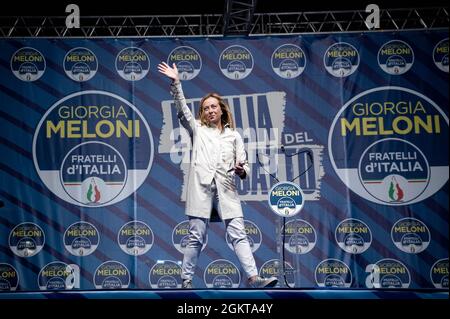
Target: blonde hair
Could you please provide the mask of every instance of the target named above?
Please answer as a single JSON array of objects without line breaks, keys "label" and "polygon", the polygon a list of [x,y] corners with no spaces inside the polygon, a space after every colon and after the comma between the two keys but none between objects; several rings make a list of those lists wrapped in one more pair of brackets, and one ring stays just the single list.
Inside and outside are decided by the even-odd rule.
[{"label": "blonde hair", "polygon": [[226,128],[224,127],[227,126],[232,129],[234,129],[235,128],[233,118],[230,110],[228,105],[226,104],[224,100],[219,94],[215,93],[209,93],[203,97],[200,102],[200,106],[198,114],[198,116],[200,120],[202,125],[204,125],[209,126],[209,122],[206,119],[205,113],[203,111],[203,105],[206,99],[212,97],[218,100],[222,113],[221,117],[222,131]]}]

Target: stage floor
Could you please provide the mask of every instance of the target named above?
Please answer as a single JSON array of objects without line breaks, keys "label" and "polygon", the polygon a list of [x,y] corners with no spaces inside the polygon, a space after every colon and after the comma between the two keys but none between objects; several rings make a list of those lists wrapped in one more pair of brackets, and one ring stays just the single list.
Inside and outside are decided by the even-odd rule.
[{"label": "stage floor", "polygon": [[267,289],[263,290],[247,289],[229,289],[225,290],[213,289],[198,289],[186,290],[176,289],[170,290],[97,290],[42,292],[0,292],[0,299],[160,299],[164,300],[175,299],[248,299],[301,299],[305,300],[318,299],[380,299],[385,300],[414,299],[449,299],[449,290],[366,290],[360,289],[356,290],[328,289],[312,289],[308,290],[294,289]]}]

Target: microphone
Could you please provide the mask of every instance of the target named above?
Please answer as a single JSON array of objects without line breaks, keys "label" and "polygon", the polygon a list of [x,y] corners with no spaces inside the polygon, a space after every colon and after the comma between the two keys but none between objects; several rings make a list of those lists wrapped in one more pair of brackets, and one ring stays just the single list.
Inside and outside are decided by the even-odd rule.
[{"label": "microphone", "polygon": [[285,153],[285,149],[284,144],[281,144],[280,148],[283,153]]}]

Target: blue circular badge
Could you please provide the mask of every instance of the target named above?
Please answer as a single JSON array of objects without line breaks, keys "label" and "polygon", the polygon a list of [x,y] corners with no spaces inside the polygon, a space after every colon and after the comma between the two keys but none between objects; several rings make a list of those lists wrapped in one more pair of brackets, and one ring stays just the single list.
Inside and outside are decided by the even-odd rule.
[{"label": "blue circular badge", "polygon": [[0,291],[14,291],[17,289],[19,282],[19,276],[17,271],[12,265],[5,263],[0,263]]},{"label": "blue circular badge", "polygon": [[73,80],[78,82],[82,82],[87,81],[93,77],[96,73],[98,68],[98,63],[96,55],[90,50],[86,48],[80,47],[69,50],[64,58],[63,65],[66,75]]},{"label": "blue circular badge", "polygon": [[29,47],[25,47],[16,51],[11,57],[10,66],[13,73],[17,78],[23,81],[29,82],[38,80],[44,73],[46,68],[46,62],[44,56],[37,50],[33,48]]},{"label": "blue circular badge", "polygon": [[76,222],[68,227],[64,233],[64,245],[67,250],[73,255],[78,256],[86,256],[91,254],[97,249],[100,240],[98,231],[96,227],[90,223],[86,222]]},{"label": "blue circular badge", "polygon": [[433,52],[433,60],[436,66],[441,70],[447,73],[449,72],[449,59],[448,55],[449,49],[449,38],[447,38],[442,40],[434,47]]},{"label": "blue circular badge", "polygon": [[94,284],[96,289],[125,289],[129,287],[130,281],[130,275],[129,271],[126,266],[121,263],[117,261],[106,261],[96,268],[94,275]]},{"label": "blue circular badge", "polygon": [[395,259],[385,258],[387,259],[382,259],[371,265],[371,273],[367,278],[371,280],[366,280],[366,286],[369,288],[380,288],[384,289],[389,288],[408,288],[411,282],[411,278],[410,273],[407,267],[401,262]]},{"label": "blue circular badge", "polygon": [[144,78],[148,72],[150,68],[150,61],[148,56],[146,52],[141,49],[134,47],[129,47],[124,49],[119,52],[116,58],[115,64],[116,70],[121,77],[126,80],[131,81],[136,81],[140,80]]},{"label": "blue circular badge", "polygon": [[303,50],[299,47],[295,45],[291,44],[284,44],[277,48],[273,53],[271,59],[271,64],[272,68],[277,75],[283,78],[287,79],[291,79],[295,78],[301,74],[304,70],[306,66],[306,58]]},{"label": "blue circular badge", "polygon": [[241,80],[248,76],[251,72],[253,68],[254,62],[253,57],[251,53],[246,47],[238,45],[234,45],[228,47],[224,49],[220,55],[219,61],[219,65],[222,72],[227,78],[234,80]]},{"label": "blue circular badge", "polygon": [[16,255],[20,257],[31,257],[39,253],[42,249],[45,243],[45,234],[41,227],[33,223],[26,222],[18,225],[14,227],[11,231],[9,235],[9,246],[12,251]]},{"label": "blue circular badge", "polygon": [[181,273],[181,267],[179,263],[174,261],[168,260],[160,260],[150,269],[149,276],[149,281],[152,288],[157,289],[170,289],[181,288],[182,284]]},{"label": "blue circular badge", "polygon": [[431,240],[430,232],[427,226],[421,221],[417,219],[413,218],[402,218],[395,223],[392,227],[391,232],[391,238],[396,247],[402,251],[407,253],[416,254],[421,252],[425,250],[428,246]]},{"label": "blue circular badge", "polygon": [[241,276],[238,268],[231,262],[227,260],[223,259],[219,259],[212,262],[205,268],[204,275],[204,281],[208,289],[209,288],[216,288],[220,289],[227,288],[238,288],[240,284]]},{"label": "blue circular badge", "polygon": [[118,242],[121,249],[127,254],[136,256],[145,254],[146,252],[150,250],[153,245],[154,237],[152,229],[145,223],[140,221],[135,220],[127,223],[120,228],[118,235]]},{"label": "blue circular badge", "polygon": [[[101,91],[81,91],[63,98],[50,107],[37,125],[33,140],[33,158],[36,170],[43,183],[58,197],[72,204],[88,207],[100,207],[114,204],[126,198],[140,187],[148,175],[152,164],[154,153],[153,137],[147,122],[138,109],[126,100],[112,93]],[[139,145],[139,152],[130,152],[130,146]]]},{"label": "blue circular badge", "polygon": [[317,240],[316,232],[314,228],[311,224],[304,220],[298,219],[288,221],[285,226],[282,230],[282,234],[284,231],[285,241],[284,248],[288,251],[294,254],[305,254],[312,250],[316,244]]},{"label": "blue circular badge", "polygon": [[432,266],[430,270],[430,277],[433,284],[435,288],[442,289],[449,289],[449,258],[445,258],[443,259],[437,260]]},{"label": "blue circular badge", "polygon": [[319,287],[325,287],[348,288],[352,285],[352,274],[350,269],[347,264],[341,261],[336,259],[331,258],[322,261],[318,264],[315,270],[315,278],[316,282]]},{"label": "blue circular badge", "polygon": [[[366,149],[361,157],[358,169],[361,183],[368,192],[381,201],[392,204],[402,204],[404,201],[409,202],[420,196],[425,190],[428,185],[430,178],[429,165],[427,160],[423,153],[413,144],[407,141],[392,138],[394,139],[385,139],[375,142]],[[389,149],[398,149],[403,151],[389,154],[382,152],[388,146]],[[408,191],[405,190],[408,185]]]},{"label": "blue circular badge", "polygon": [[349,253],[354,254],[360,254],[367,250],[370,246],[372,242],[372,235],[369,227],[365,223],[357,219],[352,218],[343,220],[339,223],[335,230],[335,238],[337,243],[340,248]]},{"label": "blue circular badge", "polygon": [[414,53],[411,47],[406,42],[398,40],[393,40],[384,44],[379,50],[377,58],[378,58],[378,63],[381,69],[387,73],[393,75],[400,75],[406,73],[412,66],[414,62]]},{"label": "blue circular badge", "polygon": [[328,145],[331,164],[339,177],[347,187],[362,197],[375,203],[396,206],[419,202],[431,196],[438,191],[447,183],[449,175],[449,155],[448,148],[436,148],[436,145],[446,145],[448,141],[448,117],[438,105],[427,97],[415,91],[400,87],[380,87],[363,92],[349,100],[336,115],[329,131]]},{"label": "blue circular badge", "polygon": [[111,146],[102,142],[87,142],[78,145],[68,152],[62,163],[60,170],[60,176],[61,184],[68,195],[74,200],[83,205],[94,206],[105,204],[113,200],[121,193],[126,184],[128,171],[124,160],[119,152]]},{"label": "blue circular badge", "polygon": [[74,289],[76,281],[76,277],[80,275],[76,273],[76,268],[66,263],[59,261],[54,261],[56,262],[51,262],[44,266],[40,271],[38,275],[38,284],[40,290],[61,290]]},{"label": "blue circular badge", "polygon": [[[290,287],[294,287],[295,283],[295,279],[296,271],[290,263],[286,261],[284,263],[284,269],[281,268],[281,263],[279,259],[271,259],[262,264],[260,268],[259,275],[266,278],[269,277],[279,277],[282,272],[284,271],[283,279],[285,278],[286,282]],[[280,288],[284,286],[285,282],[283,280],[278,282],[275,286],[275,288]]]},{"label": "blue circular badge", "polygon": [[324,55],[323,60],[324,65],[327,72],[336,77],[342,78],[350,75],[355,72],[359,65],[360,60],[359,53],[356,48],[352,45],[348,43],[343,42],[339,42],[332,45],[327,49]]},{"label": "blue circular badge", "polygon": [[304,197],[303,193],[301,189],[297,184],[290,182],[279,182],[272,187],[269,193],[269,200],[268,198],[269,205],[274,213],[280,216],[285,217],[290,217],[294,216],[299,213],[302,208],[304,204]]},{"label": "blue circular badge", "polygon": [[171,66],[175,63],[179,72],[180,80],[190,80],[196,77],[200,73],[202,66],[202,60],[200,55],[194,48],[187,46],[181,46],[174,49],[169,55],[167,60],[167,64]]}]

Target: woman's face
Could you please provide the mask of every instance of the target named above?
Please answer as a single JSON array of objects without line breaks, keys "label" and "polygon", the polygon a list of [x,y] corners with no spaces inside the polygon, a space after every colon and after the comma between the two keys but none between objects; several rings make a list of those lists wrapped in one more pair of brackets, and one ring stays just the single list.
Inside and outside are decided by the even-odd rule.
[{"label": "woman's face", "polygon": [[221,117],[223,113],[220,106],[218,98],[210,97],[204,101],[202,106],[203,108],[204,117],[209,124],[212,124],[218,126],[221,121]]}]

